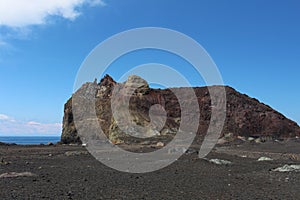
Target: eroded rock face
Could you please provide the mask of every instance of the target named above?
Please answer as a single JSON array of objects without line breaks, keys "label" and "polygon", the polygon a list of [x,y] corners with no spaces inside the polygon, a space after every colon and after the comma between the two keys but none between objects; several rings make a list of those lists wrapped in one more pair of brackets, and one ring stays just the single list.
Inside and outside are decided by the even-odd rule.
[{"label": "eroded rock face", "polygon": [[140,77],[135,75],[130,75],[132,76],[129,76],[127,80],[124,84],[124,87],[129,88],[136,88],[135,93],[140,94],[146,94],[148,93],[150,89],[148,84],[145,80]]},{"label": "eroded rock face", "polygon": [[[181,120],[182,114],[178,100],[173,91],[185,94],[187,88],[182,88],[162,89],[151,89],[146,81],[139,77],[134,75],[129,77],[125,83],[116,83],[110,76],[106,75],[99,83],[96,82],[84,84],[73,96],[79,97],[79,103],[86,103],[91,99],[95,99],[95,106],[97,118],[85,122],[83,118],[82,124],[87,127],[87,131],[93,132],[93,128],[89,123],[94,120],[98,121],[105,135],[114,143],[134,143],[138,142],[157,143],[158,140],[167,142],[171,140],[178,130]],[[270,107],[256,100],[238,92],[230,87],[226,86],[227,108],[225,124],[221,135],[232,134],[236,137],[241,136],[247,137],[286,138],[300,136],[300,129],[298,125]],[[200,114],[199,126],[197,133],[196,141],[206,134],[210,122],[212,105],[208,89],[207,87],[196,87],[193,88],[198,99]],[[72,98],[70,98],[65,105],[63,123],[63,130],[61,140],[64,143],[80,143],[81,139],[77,133],[74,122],[72,108]],[[121,114],[116,119],[112,115],[112,104],[120,106],[116,109],[122,109],[121,103],[127,98],[129,101],[129,113]],[[139,131],[139,126],[147,128],[142,130],[152,138],[146,140],[142,138],[132,136]],[[188,94],[184,100],[187,104],[191,103]],[[126,126],[128,121],[132,122],[138,126]],[[151,124],[151,117],[155,118],[157,123]],[[81,112],[92,112],[83,108]],[[193,112],[188,116],[193,119]],[[117,97],[112,99],[113,94]]]}]

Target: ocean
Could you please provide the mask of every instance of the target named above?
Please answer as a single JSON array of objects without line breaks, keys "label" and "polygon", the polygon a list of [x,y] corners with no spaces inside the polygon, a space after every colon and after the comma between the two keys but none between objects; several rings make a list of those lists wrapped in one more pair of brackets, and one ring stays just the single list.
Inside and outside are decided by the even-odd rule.
[{"label": "ocean", "polygon": [[13,143],[21,145],[32,145],[43,144],[47,144],[50,142],[55,143],[60,141],[60,136],[0,136],[0,142],[9,143]]}]

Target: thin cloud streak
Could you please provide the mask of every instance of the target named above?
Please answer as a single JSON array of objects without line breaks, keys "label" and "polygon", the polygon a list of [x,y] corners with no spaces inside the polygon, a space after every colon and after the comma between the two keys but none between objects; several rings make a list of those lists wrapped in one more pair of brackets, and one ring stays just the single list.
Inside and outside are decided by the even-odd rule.
[{"label": "thin cloud streak", "polygon": [[14,118],[4,114],[0,114],[0,135],[28,135],[58,135],[61,133],[62,125],[61,123],[42,123],[34,121],[30,121],[26,122],[27,121],[21,121],[14,119]]}]

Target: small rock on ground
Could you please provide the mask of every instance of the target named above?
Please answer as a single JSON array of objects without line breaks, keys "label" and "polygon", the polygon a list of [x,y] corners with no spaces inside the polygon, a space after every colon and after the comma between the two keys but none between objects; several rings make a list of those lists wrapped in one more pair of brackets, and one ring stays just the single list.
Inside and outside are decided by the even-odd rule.
[{"label": "small rock on ground", "polygon": [[272,171],[277,172],[294,172],[292,171],[296,172],[300,172],[300,165],[289,165],[288,164],[284,165],[284,166],[273,169]]},{"label": "small rock on ground", "polygon": [[272,161],[274,159],[267,157],[261,157],[256,161]]},{"label": "small rock on ground", "polygon": [[4,173],[0,175],[0,178],[8,178],[23,177],[30,177],[37,176],[36,174],[29,172],[23,172],[19,173],[15,172],[7,172],[9,173]]},{"label": "small rock on ground", "polygon": [[164,145],[164,143],[163,142],[159,142],[155,145],[158,147],[163,147]]},{"label": "small rock on ground", "polygon": [[232,162],[227,160],[215,159],[210,159],[209,162],[217,165],[228,165],[232,164]]},{"label": "small rock on ground", "polygon": [[69,156],[77,156],[82,155],[86,155],[89,153],[86,151],[68,151],[64,153],[66,154],[64,155]]}]

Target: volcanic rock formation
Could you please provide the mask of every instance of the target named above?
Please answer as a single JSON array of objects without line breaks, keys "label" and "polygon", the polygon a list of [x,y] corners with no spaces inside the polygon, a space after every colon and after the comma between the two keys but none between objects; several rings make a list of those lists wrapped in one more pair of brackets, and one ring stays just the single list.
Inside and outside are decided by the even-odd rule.
[{"label": "volcanic rock formation", "polygon": [[[99,123],[104,134],[114,143],[145,143],[145,139],[134,135],[139,132],[138,128],[143,126],[144,137],[148,137],[147,142],[151,140],[155,141],[162,140],[167,142],[171,140],[179,129],[182,115],[179,103],[174,91],[185,95],[187,88],[157,89],[151,89],[146,81],[137,76],[130,76],[125,83],[117,83],[107,74],[100,82],[86,83],[75,93],[76,99],[75,105],[90,103],[95,103],[95,118],[92,111],[85,107],[81,108],[77,113],[76,126],[86,126],[86,132],[96,132],[92,124]],[[294,122],[288,119],[277,111],[253,98],[238,92],[231,87],[225,86],[226,96],[226,119],[221,135],[231,134],[236,137],[241,136],[248,137],[278,139],[300,136],[300,127]],[[199,124],[197,133],[196,142],[206,134],[211,118],[212,105],[208,87],[193,87],[199,105],[200,115]],[[76,130],[72,108],[72,96],[67,102],[64,107],[63,129],[61,140],[64,143],[80,143],[81,139]],[[121,112],[122,107],[121,102],[123,97],[127,97],[129,101],[129,113]],[[118,115],[113,118],[112,105],[118,105],[114,108],[120,111]],[[184,100],[187,104],[192,103],[187,94]],[[136,127],[126,126],[128,121],[138,125]],[[190,113],[190,119],[194,118],[193,113]],[[127,88],[127,93],[122,92],[124,88]],[[150,119],[152,115],[156,120]],[[151,120],[157,123],[151,124]],[[209,86],[212,87],[221,87],[219,86]],[[116,98],[112,98],[115,94]]]}]

